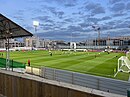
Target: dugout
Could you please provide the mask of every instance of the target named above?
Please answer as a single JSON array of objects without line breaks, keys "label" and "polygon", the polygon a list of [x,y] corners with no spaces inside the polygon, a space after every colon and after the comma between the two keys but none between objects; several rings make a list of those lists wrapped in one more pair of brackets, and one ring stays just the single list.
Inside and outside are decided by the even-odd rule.
[{"label": "dugout", "polygon": [[25,37],[29,36],[33,36],[33,34],[28,31],[20,26],[20,25],[17,24],[8,18],[1,14],[0,15],[0,39],[2,39],[6,40],[6,60],[3,59],[1,60],[6,61],[6,65],[5,68],[8,69],[10,68],[10,55],[9,46],[9,42],[10,40],[8,39],[17,38]]}]

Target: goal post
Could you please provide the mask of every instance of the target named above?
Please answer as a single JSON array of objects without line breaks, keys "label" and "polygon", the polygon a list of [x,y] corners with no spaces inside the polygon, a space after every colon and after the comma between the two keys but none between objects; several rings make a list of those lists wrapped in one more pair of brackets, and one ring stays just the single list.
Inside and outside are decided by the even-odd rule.
[{"label": "goal post", "polygon": [[121,56],[118,60],[117,72],[116,73],[114,71],[114,78],[118,73],[119,72],[121,72],[130,73],[130,61],[127,56]]},{"label": "goal post", "polygon": [[119,58],[118,61],[118,71],[127,72],[129,73],[130,71],[130,61],[127,56],[123,56]]},{"label": "goal post", "polygon": [[130,51],[126,52],[126,56],[130,61],[130,52],[128,52]]}]

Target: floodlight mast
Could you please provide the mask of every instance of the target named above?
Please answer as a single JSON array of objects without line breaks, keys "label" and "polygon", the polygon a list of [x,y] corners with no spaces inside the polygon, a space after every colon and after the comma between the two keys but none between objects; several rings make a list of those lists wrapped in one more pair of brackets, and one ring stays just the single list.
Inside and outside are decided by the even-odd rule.
[{"label": "floodlight mast", "polygon": [[37,30],[38,25],[39,27],[39,22],[37,21],[33,21],[33,25],[35,29],[35,34]]},{"label": "floodlight mast", "polygon": [[108,31],[108,47],[110,50],[110,35]]},{"label": "floodlight mast", "polygon": [[[39,26],[39,21],[33,21],[33,24],[35,33],[35,35],[37,31],[37,27]],[[37,40],[36,42],[36,46],[38,44]]]},{"label": "floodlight mast", "polygon": [[71,39],[70,46],[70,50],[73,50],[72,41],[73,43],[72,36],[72,31],[71,34]]},{"label": "floodlight mast", "polygon": [[92,28],[94,28],[94,30],[98,32],[98,47],[100,50],[100,27],[98,26],[92,25]]},{"label": "floodlight mast", "polygon": [[98,44],[100,50],[100,28],[98,31]]}]

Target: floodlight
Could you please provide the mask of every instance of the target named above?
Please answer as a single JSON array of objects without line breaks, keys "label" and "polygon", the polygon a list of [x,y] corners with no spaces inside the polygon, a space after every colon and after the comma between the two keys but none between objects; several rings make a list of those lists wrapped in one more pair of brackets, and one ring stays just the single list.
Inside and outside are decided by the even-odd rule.
[{"label": "floodlight", "polygon": [[33,21],[33,25],[36,27],[40,26],[39,25],[39,22],[37,21]]}]

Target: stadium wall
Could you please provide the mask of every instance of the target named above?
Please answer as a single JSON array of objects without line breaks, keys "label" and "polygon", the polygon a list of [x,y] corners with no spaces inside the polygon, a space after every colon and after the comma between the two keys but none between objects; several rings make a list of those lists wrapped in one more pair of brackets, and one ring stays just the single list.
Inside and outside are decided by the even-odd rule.
[{"label": "stadium wall", "polygon": [[[76,46],[76,49],[99,49],[99,46]],[[60,49],[70,49],[70,46],[59,46]],[[111,49],[118,49],[119,46],[111,46]],[[100,49],[106,49],[108,47],[106,46],[100,46]],[[129,48],[130,48],[130,47],[129,46]]]},{"label": "stadium wall", "polygon": [[[53,81],[41,78],[41,77],[29,75],[30,74],[24,74],[13,72],[2,70],[0,70],[0,94],[3,94],[4,96],[5,97],[102,97],[104,96],[99,96],[91,92],[93,91],[89,90],[88,90],[84,88],[79,86],[77,87],[73,85],[73,86],[69,84],[64,83],[60,83],[56,81]],[[114,96],[112,97],[116,97],[118,96]]]},{"label": "stadium wall", "polygon": [[[32,47],[14,47],[9,49],[10,51],[14,51],[27,50],[32,50]],[[6,48],[0,48],[0,52],[5,51],[6,51]]]}]

